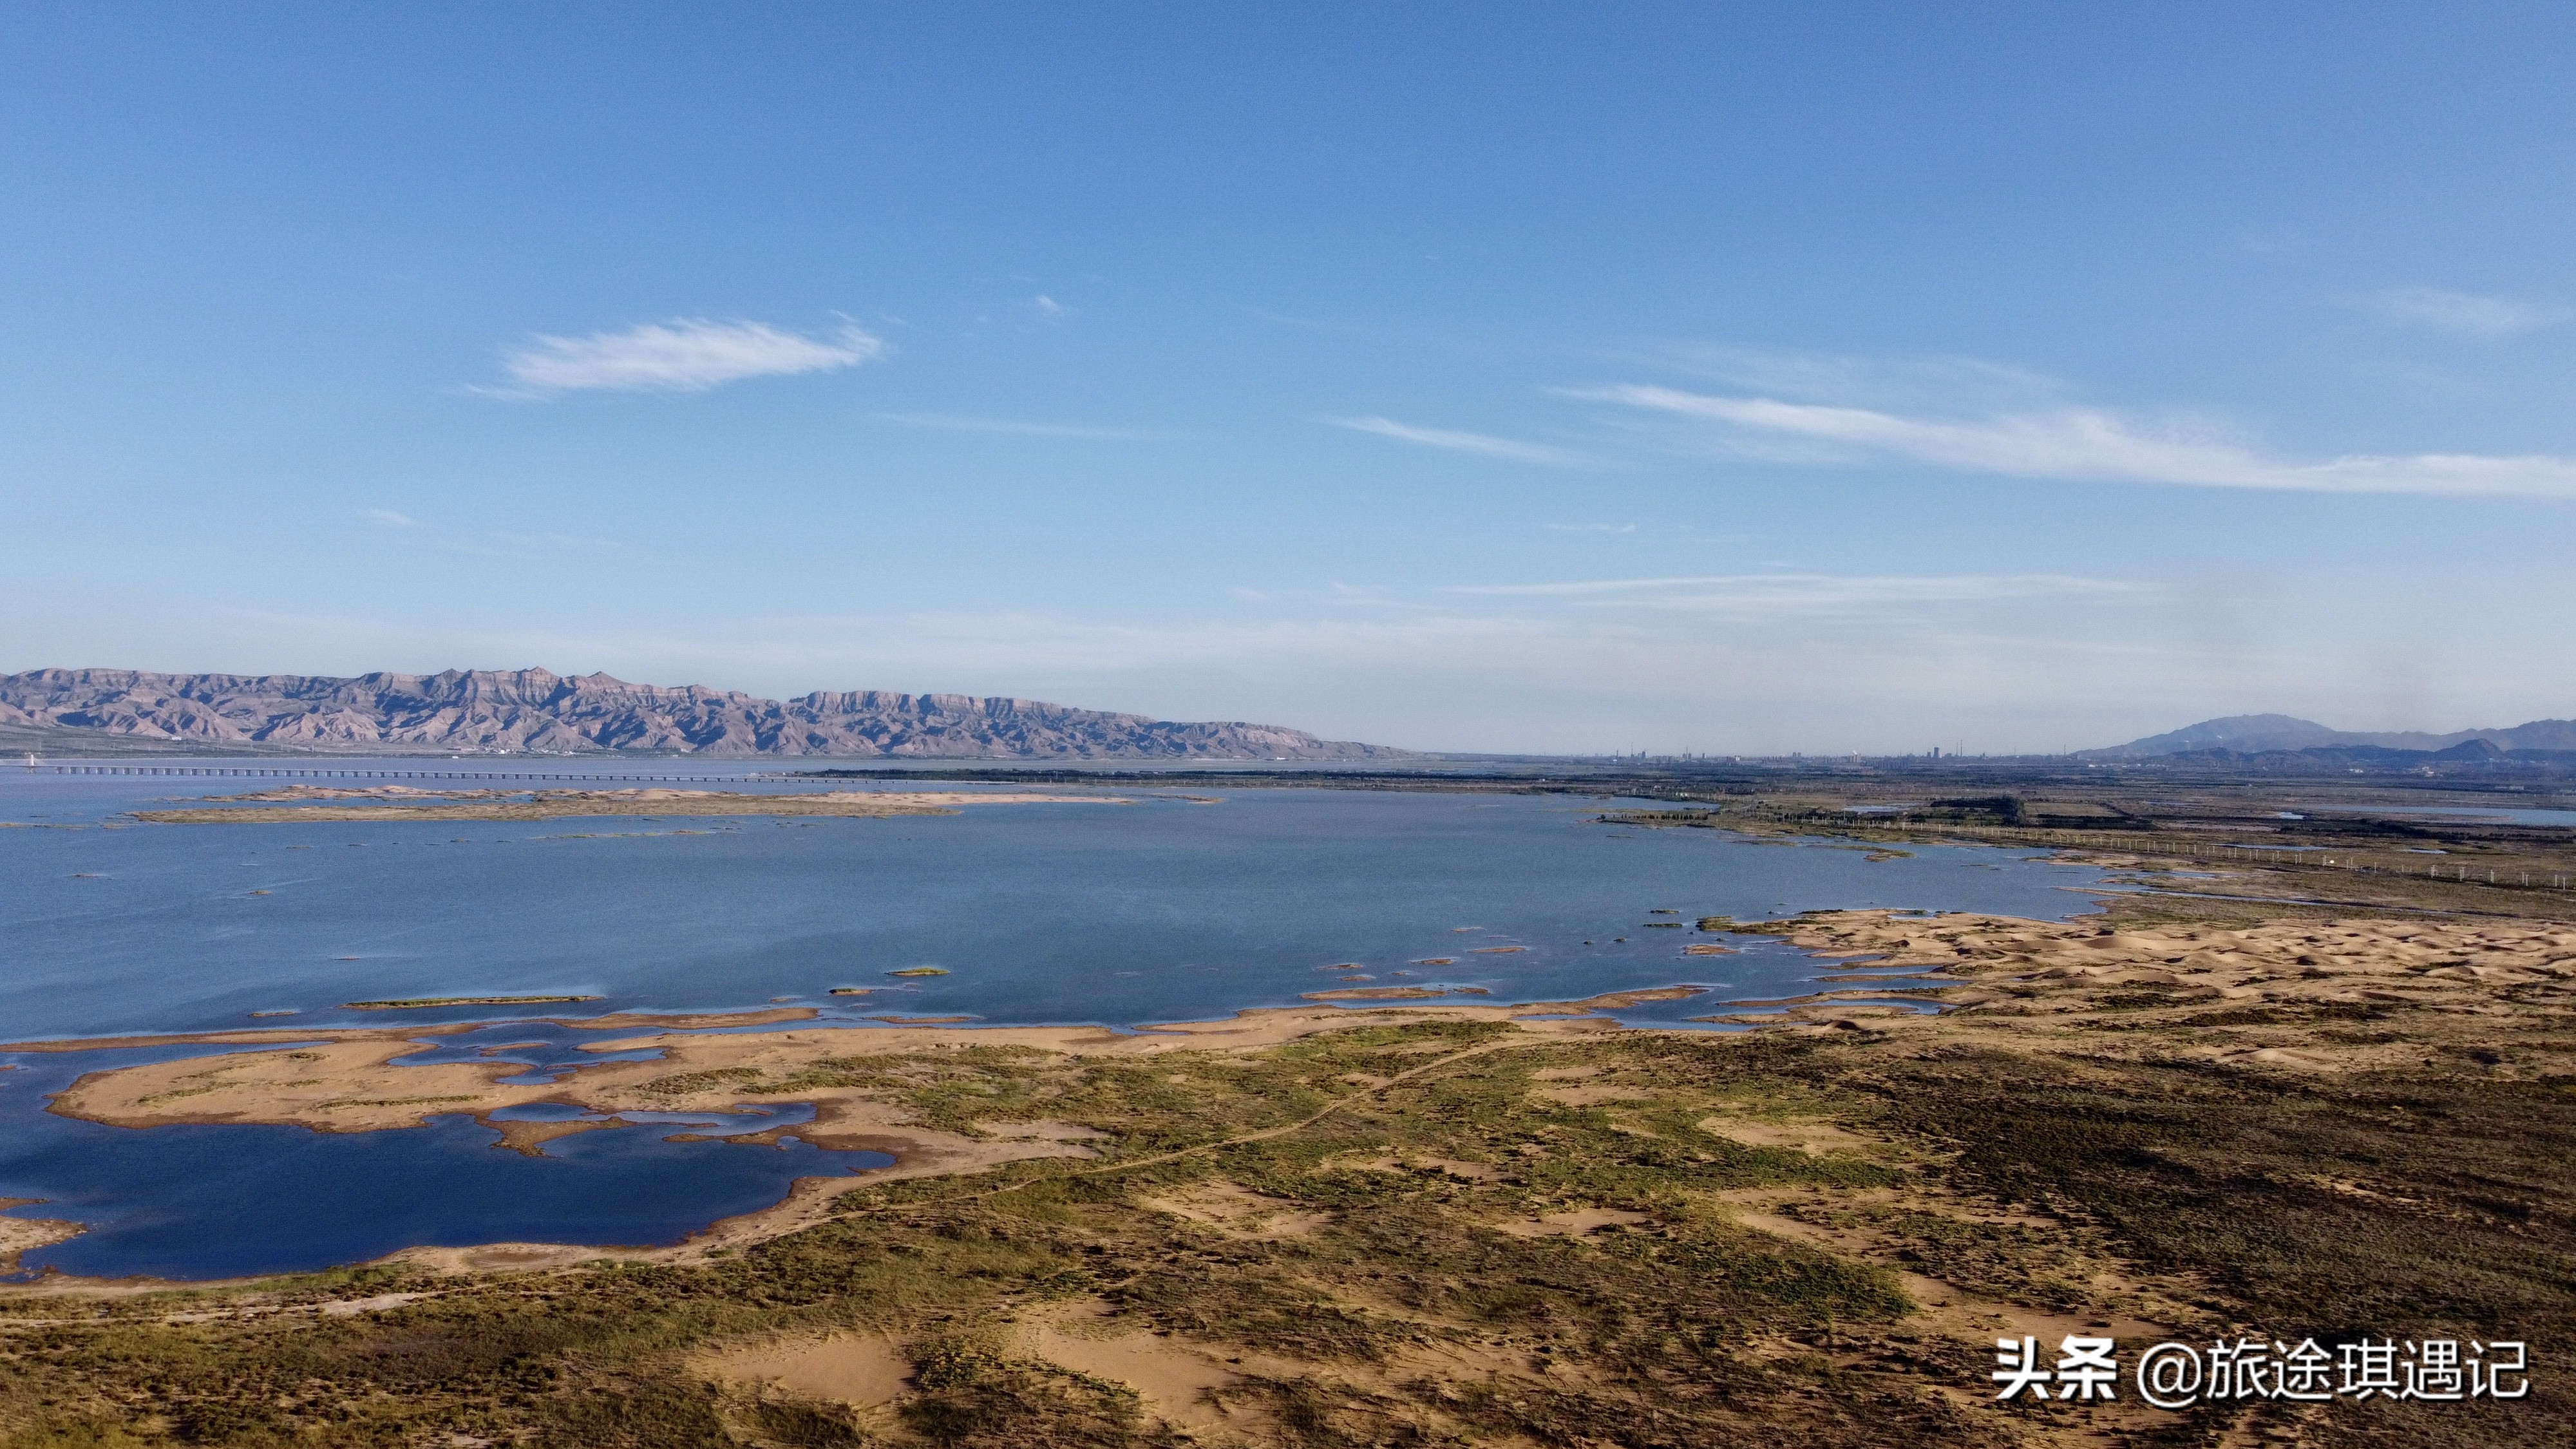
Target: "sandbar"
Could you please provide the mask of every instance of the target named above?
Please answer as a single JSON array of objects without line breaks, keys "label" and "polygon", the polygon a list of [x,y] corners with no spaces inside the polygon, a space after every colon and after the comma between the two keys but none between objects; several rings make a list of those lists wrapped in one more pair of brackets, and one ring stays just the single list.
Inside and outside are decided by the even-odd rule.
[{"label": "sandbar", "polygon": [[496,995],[492,996],[463,996],[374,1000],[344,1003],[341,1009],[368,1011],[402,1010],[474,1005],[526,1005],[576,1003],[602,999],[595,995]]},{"label": "sandbar", "polygon": [[1491,994],[1488,989],[1480,987],[1442,987],[1398,986],[1393,987],[1351,988],[1302,993],[1301,999],[1318,1001],[1411,1000],[1428,999],[1453,995],[1487,996]]},{"label": "sandbar", "polygon": [[[1014,804],[1130,804],[1128,799],[1113,796],[983,792],[834,791],[794,794],[665,789],[425,792],[397,786],[358,789],[294,786],[248,795],[213,797],[191,808],[132,812],[135,820],[175,824],[264,824],[375,821],[523,821],[605,816],[809,816],[849,818],[948,815],[963,807]],[[348,800],[380,802],[361,804],[305,803]]]}]

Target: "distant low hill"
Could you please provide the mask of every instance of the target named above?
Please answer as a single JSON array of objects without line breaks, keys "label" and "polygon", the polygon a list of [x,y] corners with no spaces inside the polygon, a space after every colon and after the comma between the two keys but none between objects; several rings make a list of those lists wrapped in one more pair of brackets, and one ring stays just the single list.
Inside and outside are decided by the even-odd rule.
[{"label": "distant low hill", "polygon": [[1407,757],[1409,751],[1324,739],[1295,729],[1239,722],[1178,723],[1012,698],[868,691],[816,693],[783,702],[697,686],[662,687],[627,683],[602,673],[566,678],[542,669],[366,675],[354,678],[155,673],[106,669],[46,669],[0,677],[0,741],[13,750],[77,749],[83,742],[121,742],[140,749],[203,748],[215,751],[631,751],[715,755],[1358,760]]},{"label": "distant low hill", "polygon": [[2502,751],[2576,751],[2576,720],[2542,720],[2502,729],[2473,729],[2444,734],[2420,732],[2350,732],[2284,714],[2261,714],[2214,719],[2113,747],[2079,752],[2081,759],[2138,759],[2222,751],[2242,755],[2296,751],[2364,749],[2386,751],[2441,752],[2478,742]]}]

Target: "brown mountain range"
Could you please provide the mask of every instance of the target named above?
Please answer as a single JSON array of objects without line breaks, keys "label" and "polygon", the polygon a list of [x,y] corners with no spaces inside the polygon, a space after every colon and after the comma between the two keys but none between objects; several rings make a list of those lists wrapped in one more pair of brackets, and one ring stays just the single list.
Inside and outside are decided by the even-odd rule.
[{"label": "brown mountain range", "polygon": [[627,683],[602,673],[568,678],[540,669],[324,677],[156,673],[107,669],[44,669],[0,677],[0,730],[13,748],[44,749],[47,741],[103,738],[236,750],[442,750],[572,752],[627,751],[728,755],[1355,760],[1404,757],[1406,750],[1318,738],[1301,730],[1241,722],[1178,723],[1012,698],[879,692],[818,692],[784,702],[699,686],[665,687]]}]

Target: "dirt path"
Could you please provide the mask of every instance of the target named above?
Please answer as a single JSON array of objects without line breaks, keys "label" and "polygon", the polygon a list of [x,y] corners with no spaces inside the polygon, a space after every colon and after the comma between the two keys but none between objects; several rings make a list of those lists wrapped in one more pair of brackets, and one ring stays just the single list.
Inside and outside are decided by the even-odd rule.
[{"label": "dirt path", "polygon": [[[1338,1098],[1307,1117],[1294,1122],[1235,1135],[1142,1158],[1042,1176],[986,1190],[922,1202],[921,1207],[980,1200],[1055,1181],[1108,1174],[1156,1166],[1224,1148],[1274,1139],[1301,1131],[1352,1104],[1376,1097],[1395,1087],[1461,1061],[1501,1051],[1562,1044],[1556,1038],[1540,1037],[1529,1040],[1509,1040],[1485,1043],[1406,1070]],[[832,1215],[836,1217],[855,1216],[866,1209]]]}]

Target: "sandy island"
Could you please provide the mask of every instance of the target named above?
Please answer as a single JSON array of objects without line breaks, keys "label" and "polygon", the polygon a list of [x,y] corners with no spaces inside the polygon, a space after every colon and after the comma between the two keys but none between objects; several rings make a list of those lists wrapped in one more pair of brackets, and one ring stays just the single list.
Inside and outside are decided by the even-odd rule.
[{"label": "sandy island", "polygon": [[[17,1270],[21,1253],[70,1239],[85,1230],[80,1223],[64,1220],[0,1216],[0,1274]],[[0,1210],[33,1204],[40,1200],[20,1198],[0,1198]]]},{"label": "sandy island", "polygon": [[[783,794],[653,788],[613,790],[428,791],[402,786],[348,788],[296,785],[267,792],[210,798],[193,808],[132,812],[135,819],[158,823],[200,824],[213,823],[256,824],[366,821],[527,821],[596,816],[808,816],[858,818],[955,814],[959,807],[1013,804],[1129,804],[1133,801],[1114,796],[986,792],[835,791]],[[360,800],[377,803],[333,804],[315,802]]]}]

